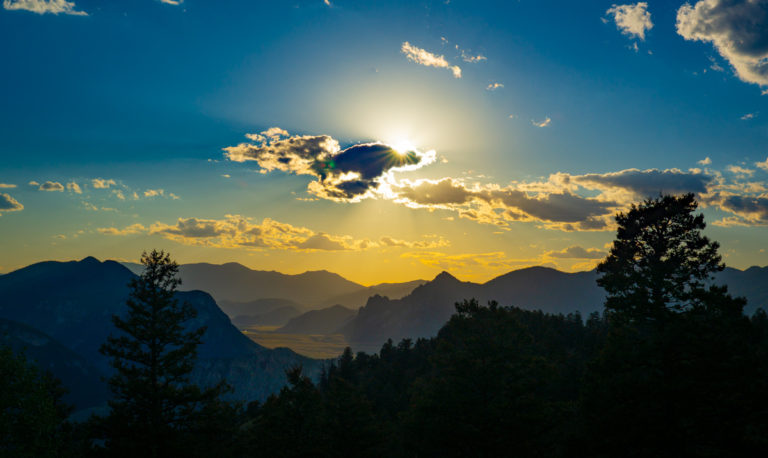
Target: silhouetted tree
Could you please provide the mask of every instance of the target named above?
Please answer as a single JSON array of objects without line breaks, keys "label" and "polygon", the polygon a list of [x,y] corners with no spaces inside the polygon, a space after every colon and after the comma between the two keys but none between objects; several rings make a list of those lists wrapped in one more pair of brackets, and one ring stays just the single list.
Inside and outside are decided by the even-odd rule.
[{"label": "silhouetted tree", "polygon": [[577,446],[569,453],[574,456],[635,456],[639,457],[751,455],[763,447],[757,439],[765,430],[765,419],[758,419],[767,406],[761,378],[763,363],[757,358],[754,331],[742,313],[745,300],[729,296],[726,287],[713,285],[713,274],[725,268],[717,251],[719,246],[700,233],[705,227],[703,216],[694,214],[697,204],[691,193],[680,196],[664,195],[644,202],[617,216],[618,230],[610,255],[597,269],[602,276],[597,281],[608,293],[605,305],[607,319],[606,340],[598,355],[590,364],[582,394]]},{"label": "silhouetted tree", "polygon": [[608,256],[596,269],[601,275],[597,283],[609,293],[604,306],[613,318],[632,321],[662,321],[669,313],[709,308],[733,314],[740,314],[744,301],[724,300],[725,289],[706,285],[712,278],[712,274],[724,270],[724,265],[718,252],[719,244],[702,235],[701,231],[706,227],[703,215],[694,213],[698,205],[692,193],[679,196],[664,195],[654,199],[648,199],[639,205],[633,205],[627,213],[620,213],[615,217],[618,225],[617,236]]},{"label": "silhouetted tree", "polygon": [[180,281],[177,277],[178,266],[165,251],[154,251],[142,254],[141,260],[145,272],[130,282],[130,295],[127,301],[128,311],[124,317],[114,316],[113,323],[120,333],[109,337],[101,349],[102,353],[110,358],[116,373],[108,381],[114,397],[110,402],[111,412],[103,423],[106,445],[112,454],[130,456],[178,456],[186,450],[194,451],[191,432],[207,428],[200,423],[210,424],[211,412],[217,410],[218,397],[226,387],[223,383],[203,390],[189,380],[205,328],[187,330],[185,324],[197,315],[195,309],[187,303],[180,304],[174,296]]},{"label": "silhouetted tree", "polygon": [[0,456],[19,457],[27,456],[44,457],[53,457],[66,456],[67,442],[67,427],[66,420],[71,408],[60,401],[63,393],[60,382],[47,373],[42,371],[21,353],[16,353],[8,346],[0,345]]}]

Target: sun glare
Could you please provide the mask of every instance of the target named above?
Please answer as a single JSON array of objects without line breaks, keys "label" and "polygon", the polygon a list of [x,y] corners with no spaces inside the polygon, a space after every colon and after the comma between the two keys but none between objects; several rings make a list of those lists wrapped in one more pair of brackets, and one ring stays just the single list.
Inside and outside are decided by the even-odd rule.
[{"label": "sun glare", "polygon": [[401,138],[391,142],[387,143],[392,147],[392,149],[400,155],[406,155],[407,153],[416,149],[415,145],[407,139]]}]

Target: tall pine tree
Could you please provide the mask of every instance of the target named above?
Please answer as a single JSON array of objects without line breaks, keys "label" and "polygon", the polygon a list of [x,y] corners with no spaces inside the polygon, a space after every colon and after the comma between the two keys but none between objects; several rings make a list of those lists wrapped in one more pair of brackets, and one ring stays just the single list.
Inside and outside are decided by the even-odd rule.
[{"label": "tall pine tree", "polygon": [[197,315],[195,309],[187,303],[179,303],[174,294],[181,281],[177,278],[178,266],[166,252],[154,250],[148,254],[143,252],[141,261],[145,268],[144,272],[130,283],[130,295],[127,301],[128,311],[124,317],[113,316],[114,326],[121,332],[117,335],[111,335],[101,349],[102,353],[110,358],[116,373],[108,381],[113,394],[110,414],[103,423],[107,449],[115,455],[128,456],[178,456],[193,442],[189,440],[190,433],[199,427],[225,387],[224,383],[203,390],[189,380],[205,328],[189,330],[184,324]]}]

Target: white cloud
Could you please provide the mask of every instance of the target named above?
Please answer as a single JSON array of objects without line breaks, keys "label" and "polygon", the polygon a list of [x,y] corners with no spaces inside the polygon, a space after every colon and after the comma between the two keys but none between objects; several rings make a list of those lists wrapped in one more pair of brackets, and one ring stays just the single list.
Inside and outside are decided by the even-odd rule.
[{"label": "white cloud", "polygon": [[450,65],[442,55],[436,55],[425,50],[412,45],[406,41],[401,45],[401,51],[411,61],[421,65],[449,69],[455,78],[461,78],[461,68],[455,65]]},{"label": "white cloud", "polygon": [[687,40],[712,43],[721,56],[730,63],[738,78],[746,82],[768,87],[768,1],[762,0],[700,0],[693,5],[686,3],[677,10],[677,33]]},{"label": "white cloud", "polygon": [[17,211],[23,210],[24,206],[7,193],[0,193],[0,212],[4,212]]},{"label": "white cloud", "polygon": [[184,0],[160,0],[161,3],[166,4],[173,5],[177,6],[183,3]]},{"label": "white cloud", "polygon": [[531,119],[531,123],[535,126],[541,128],[549,126],[551,123],[551,118],[547,116],[544,120],[538,121]]},{"label": "white cloud", "polygon": [[107,189],[111,187],[112,186],[116,185],[116,183],[113,179],[109,179],[95,178],[96,179],[92,179],[92,184],[93,188],[98,189]]},{"label": "white cloud", "polygon": [[162,189],[148,189],[144,191],[143,195],[146,197],[155,197],[164,195],[164,190]]},{"label": "white cloud", "polygon": [[40,185],[40,183],[34,180],[31,181],[27,183],[29,184],[27,185],[36,187]]},{"label": "white cloud", "polygon": [[14,184],[0,183],[0,188],[15,188],[18,186]]},{"label": "white cloud", "polygon": [[618,29],[624,34],[634,38],[645,40],[645,33],[653,27],[650,12],[647,11],[648,4],[645,2],[639,2],[634,4],[614,5],[605,12],[612,17]]},{"label": "white cloud", "polygon": [[75,3],[62,0],[3,0],[3,6],[5,10],[23,10],[32,12],[38,14],[44,14],[48,13],[56,15],[61,13],[69,15],[88,16],[87,12],[75,10]]},{"label": "white cloud", "polygon": [[741,120],[747,120],[754,119],[757,115],[757,113],[748,113],[740,117]]},{"label": "white cloud", "polygon": [[486,90],[493,91],[504,87],[504,84],[497,82],[493,82],[495,83],[490,83],[486,88]]},{"label": "white cloud", "polygon": [[733,165],[729,165],[726,169],[728,171],[735,174],[744,175],[752,175],[754,172],[754,170],[745,168],[740,166]]},{"label": "white cloud", "polygon": [[711,158],[707,156],[704,159],[697,161],[698,164],[703,166],[710,165],[712,162]]}]

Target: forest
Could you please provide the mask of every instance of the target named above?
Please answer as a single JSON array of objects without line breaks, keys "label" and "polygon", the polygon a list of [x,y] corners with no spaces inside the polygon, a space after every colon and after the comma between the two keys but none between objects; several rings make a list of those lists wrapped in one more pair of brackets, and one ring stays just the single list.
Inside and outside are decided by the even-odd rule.
[{"label": "forest", "polygon": [[111,358],[114,374],[108,382],[113,395],[108,414],[77,423],[69,420],[59,384],[23,356],[4,348],[0,352],[0,456],[111,456],[420,457],[447,456],[598,457],[765,456],[768,451],[768,316],[761,308],[750,317],[742,313],[747,301],[729,294],[726,286],[712,284],[712,275],[724,268],[718,244],[702,234],[705,224],[692,193],[647,199],[616,216],[617,233],[609,254],[598,266],[598,283],[608,294],[602,313],[557,315],[468,298],[456,304],[455,313],[433,338],[387,342],[375,354],[347,350],[338,358],[327,362],[319,378],[308,377],[298,365],[287,370],[289,384],[263,402],[239,403],[228,398],[226,382],[202,388],[188,381],[202,333],[182,326],[195,312],[174,299],[176,265],[165,252],[144,254],[145,273],[133,282],[128,316],[112,318],[118,331],[103,344],[102,352]]}]

